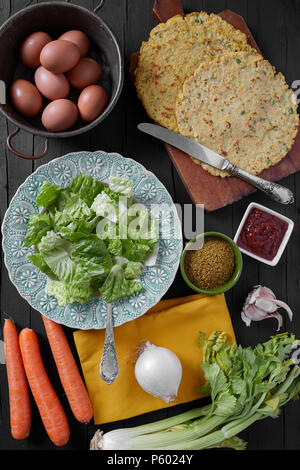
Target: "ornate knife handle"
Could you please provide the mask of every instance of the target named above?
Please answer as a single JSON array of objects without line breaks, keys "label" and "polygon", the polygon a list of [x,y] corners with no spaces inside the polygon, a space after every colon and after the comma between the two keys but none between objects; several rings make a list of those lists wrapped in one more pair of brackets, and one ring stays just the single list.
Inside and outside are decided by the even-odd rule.
[{"label": "ornate knife handle", "polygon": [[105,339],[102,356],[100,364],[100,375],[103,380],[108,384],[112,384],[114,380],[118,377],[119,371],[117,356],[115,346],[114,336],[113,332],[112,309],[112,305],[108,303],[107,310],[106,331],[105,335]]},{"label": "ornate knife handle", "polygon": [[229,164],[225,169],[234,175],[242,179],[266,193],[270,197],[274,200],[283,204],[291,204],[294,202],[294,198],[293,193],[289,189],[271,181],[268,181],[256,176],[249,173],[234,165],[229,163]]}]

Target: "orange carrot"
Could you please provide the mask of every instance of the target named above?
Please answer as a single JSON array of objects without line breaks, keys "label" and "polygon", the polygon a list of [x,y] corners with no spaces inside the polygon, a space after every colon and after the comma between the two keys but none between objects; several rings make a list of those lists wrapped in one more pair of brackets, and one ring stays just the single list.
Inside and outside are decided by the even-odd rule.
[{"label": "orange carrot", "polygon": [[4,335],[4,345],[7,373],[9,394],[10,414],[10,419],[11,433],[13,438],[18,440],[25,439],[30,434],[31,420],[31,411],[28,386],[24,369],[19,343],[19,339],[17,330],[12,320],[6,319],[4,323],[3,333]]},{"label": "orange carrot", "polygon": [[37,336],[33,330],[26,328],[20,332],[19,339],[20,347],[25,370],[29,385],[36,403],[39,410],[42,421],[49,437],[56,446],[63,446],[69,441],[70,432],[68,422],[62,406],[48,377],[43,364],[40,352]]},{"label": "orange carrot", "polygon": [[80,374],[63,329],[61,325],[43,316],[42,316],[53,356],[57,367],[61,382],[68,399],[71,408],[74,415],[77,420],[83,423],[86,423],[90,421],[93,415],[93,410],[91,402],[83,381]]}]

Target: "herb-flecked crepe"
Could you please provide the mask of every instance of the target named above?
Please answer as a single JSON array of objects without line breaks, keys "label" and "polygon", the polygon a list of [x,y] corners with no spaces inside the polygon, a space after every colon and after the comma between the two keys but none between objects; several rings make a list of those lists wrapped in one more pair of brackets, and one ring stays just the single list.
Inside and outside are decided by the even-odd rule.
[{"label": "herb-flecked crepe", "polygon": [[156,122],[174,131],[178,131],[175,113],[175,104],[177,95],[186,79],[190,77],[201,62],[209,62],[215,57],[231,51],[254,51],[248,43],[246,35],[215,14],[208,14],[204,12],[194,12],[183,17],[179,15],[173,17],[165,23],[161,23],[151,31],[149,41],[143,42],[140,52],[137,67],[135,73],[135,83],[138,95],[142,102],[149,116]]},{"label": "herb-flecked crepe", "polygon": [[[292,90],[289,89],[282,74],[276,74],[271,64],[265,60],[248,44],[246,35],[218,16],[204,12],[195,12],[183,17],[178,15],[157,26],[151,31],[149,41],[142,43],[135,75],[135,82],[137,93],[150,117],[158,124],[195,139],[219,153],[250,173],[256,174],[277,163],[286,156],[292,145],[298,129],[299,120]],[[224,176],[230,175],[194,160],[213,175]]]},{"label": "herb-flecked crepe", "polygon": [[[252,174],[259,174],[265,169],[277,163],[286,156],[292,145],[298,130],[299,118],[293,92],[286,83],[284,76],[280,73],[276,74],[274,67],[260,55],[247,52],[239,52],[216,57],[212,62],[201,64],[192,76],[184,82],[182,91],[178,94],[176,109],[177,120],[180,133],[196,140],[225,157],[232,163]],[[208,165],[200,164],[213,175],[228,176],[227,172],[222,172]]]}]

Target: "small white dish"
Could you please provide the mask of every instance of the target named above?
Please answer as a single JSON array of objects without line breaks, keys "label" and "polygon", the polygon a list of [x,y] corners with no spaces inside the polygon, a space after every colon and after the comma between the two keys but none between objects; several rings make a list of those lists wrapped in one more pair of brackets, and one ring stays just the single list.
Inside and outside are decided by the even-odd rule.
[{"label": "small white dish", "polygon": [[[290,219],[277,212],[270,209],[264,206],[254,202],[252,202],[248,206],[242,219],[235,235],[234,240],[241,252],[255,259],[271,266],[277,265],[281,257],[289,239],[293,230],[294,226],[294,222]],[[239,246],[237,242],[242,229],[250,212],[253,208],[257,208],[262,210],[275,216],[284,221],[288,223],[288,228],[280,245],[276,255],[272,260],[268,260],[253,253]]]}]

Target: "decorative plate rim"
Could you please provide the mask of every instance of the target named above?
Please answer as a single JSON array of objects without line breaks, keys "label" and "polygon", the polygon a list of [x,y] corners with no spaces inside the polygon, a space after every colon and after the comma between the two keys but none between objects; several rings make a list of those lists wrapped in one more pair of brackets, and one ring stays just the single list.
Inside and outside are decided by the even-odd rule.
[{"label": "decorative plate rim", "polygon": [[[169,278],[166,287],[163,291],[157,294],[153,294],[152,299],[144,312],[141,308],[141,313],[124,320],[119,320],[120,314],[115,314],[116,307],[113,308],[114,326],[116,327],[133,320],[142,316],[152,307],[158,303],[165,294],[172,284],[179,268],[180,260],[183,244],[183,240],[181,228],[181,224],[173,199],[165,186],[154,173],[144,167],[142,164],[130,157],[125,157],[117,152],[107,152],[103,150],[96,150],[94,151],[86,151],[70,152],[64,155],[55,158],[50,161],[39,166],[34,172],[27,176],[23,183],[19,186],[12,198],[5,212],[1,226],[2,242],[2,247],[4,263],[8,273],[9,278],[21,297],[25,299],[32,308],[48,318],[53,319],[48,312],[43,312],[32,302],[31,297],[23,294],[14,280],[12,271],[9,267],[7,258],[8,254],[6,243],[6,226],[9,226],[7,221],[13,201],[17,200],[23,188],[25,188],[28,182],[32,177],[51,165],[70,157],[78,157],[78,161],[84,154],[86,157],[98,154],[104,154],[110,157],[117,157],[121,161],[130,162],[140,168],[143,173],[152,177],[157,185],[162,187],[165,194],[169,197],[172,204],[174,216],[174,222],[175,226],[181,229],[177,231],[181,237],[178,237],[179,244],[177,258],[174,263],[173,269],[169,273]],[[80,329],[84,330],[91,329],[105,329],[105,324],[101,325],[93,323],[92,325],[78,324],[74,325],[66,322],[64,322],[64,317],[56,318],[53,320],[58,323],[74,329]],[[81,306],[87,305],[89,301],[83,304],[77,304]],[[66,310],[68,306],[60,308]],[[132,298],[130,296],[125,298]]]}]

